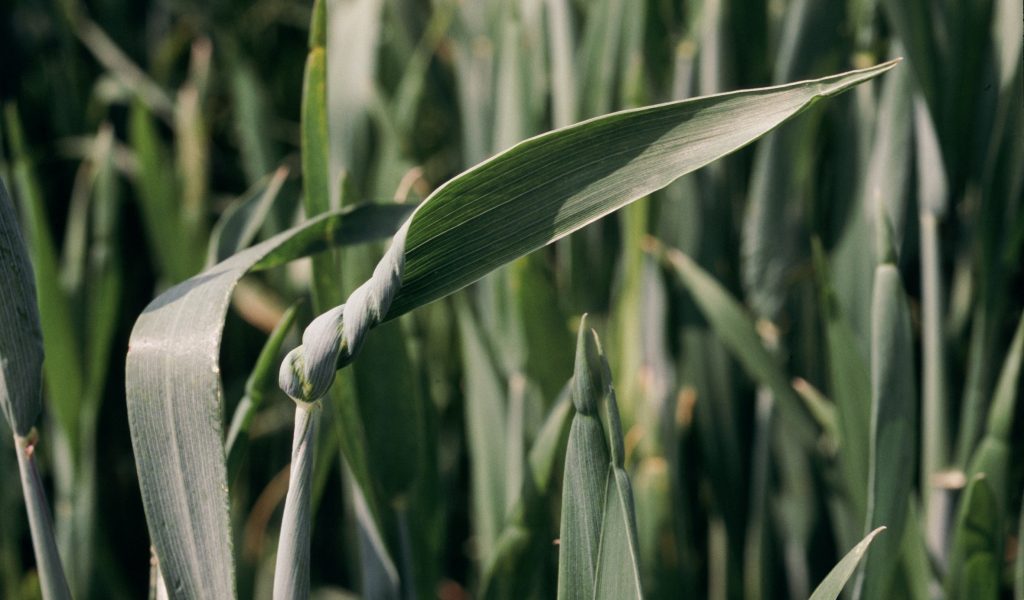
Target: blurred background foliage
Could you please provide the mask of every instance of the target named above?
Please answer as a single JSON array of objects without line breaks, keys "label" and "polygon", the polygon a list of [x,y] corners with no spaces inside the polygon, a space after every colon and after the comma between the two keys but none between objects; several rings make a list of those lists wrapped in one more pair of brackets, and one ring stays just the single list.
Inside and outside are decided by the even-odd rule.
[{"label": "blurred background foliage", "polygon": [[[867,506],[895,493],[898,519],[874,546],[893,571],[874,584],[891,597],[979,597],[969,583],[990,582],[992,598],[1024,585],[1017,535],[1024,478],[1019,378],[1020,342],[1009,352],[1024,304],[1024,113],[1020,0],[329,0],[325,17],[330,204],[418,201],[454,174],[531,135],[620,108],[814,77],[903,55],[906,62],[887,76],[813,109],[755,145],[488,277],[469,289],[377,331],[325,416],[317,460],[312,575],[316,597],[387,596],[398,588],[441,598],[551,596],[557,567],[558,491],[533,478],[532,451],[551,409],[563,411],[579,314],[588,311],[603,337],[617,388],[637,509],[643,581],[650,598],[805,598],[832,565],[868,531]],[[124,355],[133,320],[156,293],[199,272],[207,263],[325,208],[303,203],[300,112],[313,6],[293,0],[5,1],[0,20],[0,174],[19,207],[36,271],[47,358],[42,457],[71,588],[77,598],[140,597],[149,587],[149,548],[124,409]],[[290,445],[292,406],[267,378],[250,377],[264,340],[291,304],[317,290],[295,313],[300,327],[366,279],[382,248],[362,247],[318,257],[338,275],[313,282],[306,262],[243,279],[235,295],[221,358],[227,405],[256,401],[245,457],[231,459],[232,513],[241,597],[269,597]],[[12,451],[0,455],[0,598],[38,596]],[[899,269],[894,302],[908,306],[909,332],[882,366],[872,348],[873,281],[880,262]],[[876,412],[895,417],[871,428],[871,398],[896,398]],[[899,453],[869,458],[885,439],[898,439]],[[366,505],[382,528],[379,540],[366,532]],[[881,377],[901,392],[878,392]]]}]

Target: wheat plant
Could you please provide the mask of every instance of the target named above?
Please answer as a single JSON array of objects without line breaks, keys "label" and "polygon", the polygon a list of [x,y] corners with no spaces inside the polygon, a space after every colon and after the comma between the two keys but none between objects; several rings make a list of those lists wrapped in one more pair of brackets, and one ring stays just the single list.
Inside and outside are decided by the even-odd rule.
[{"label": "wheat plant", "polygon": [[462,598],[959,599],[1024,597],[1022,429],[1024,189],[1024,11],[1019,0],[937,3],[926,0],[236,0],[127,3],[13,0],[1,19],[0,230],[0,402],[11,433],[0,444],[0,598]]}]

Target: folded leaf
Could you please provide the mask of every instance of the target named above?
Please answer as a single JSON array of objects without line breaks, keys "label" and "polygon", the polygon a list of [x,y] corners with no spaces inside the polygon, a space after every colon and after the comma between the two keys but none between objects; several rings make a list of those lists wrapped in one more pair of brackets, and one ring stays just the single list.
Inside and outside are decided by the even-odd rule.
[{"label": "folded leaf", "polygon": [[171,598],[215,597],[228,599],[235,596],[222,418],[223,402],[218,362],[222,331],[232,289],[240,278],[250,270],[268,268],[330,246],[363,242],[391,235],[411,209],[399,206],[365,206],[342,212],[329,213],[261,243],[166,291],[149,305],[137,321],[130,338],[126,369],[127,408],[142,496],[152,539]]}]

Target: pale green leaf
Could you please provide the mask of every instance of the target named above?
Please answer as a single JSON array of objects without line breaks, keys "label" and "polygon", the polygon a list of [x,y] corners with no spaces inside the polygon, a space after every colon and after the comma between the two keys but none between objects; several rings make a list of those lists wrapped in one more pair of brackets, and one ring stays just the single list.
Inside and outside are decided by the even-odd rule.
[{"label": "pale green leaf", "polygon": [[625,471],[619,467],[610,466],[606,484],[600,546],[598,553],[595,578],[592,597],[596,600],[641,600],[643,596],[640,579],[639,556],[636,527],[636,518],[631,487]]},{"label": "pale green leaf", "polygon": [[831,396],[835,403],[839,430],[839,460],[843,475],[843,492],[852,506],[853,517],[857,529],[850,533],[851,541],[860,535],[867,506],[868,456],[864,449],[868,447],[870,436],[870,410],[871,402],[870,371],[859,351],[856,335],[844,313],[835,289],[827,258],[817,237],[812,244],[820,307],[825,331],[825,343]]},{"label": "pale green leaf", "polygon": [[465,377],[465,391],[464,396],[466,432],[470,461],[471,475],[472,521],[478,554],[485,564],[491,558],[504,521],[506,505],[506,485],[505,476],[507,436],[505,386],[483,337],[483,331],[464,298],[459,298],[455,305],[459,326]]},{"label": "pale green leaf", "polygon": [[130,338],[126,370],[127,409],[143,501],[152,537],[171,598],[203,597],[234,598],[235,591],[222,427],[222,396],[218,359],[225,316],[233,287],[247,271],[275,266],[297,257],[338,244],[362,242],[390,235],[408,214],[407,206],[364,206],[341,213],[331,213],[269,239],[168,290],[149,305],[137,321]]},{"label": "pale green leaf", "polygon": [[304,600],[309,597],[310,577],[310,540],[313,514],[311,506],[312,478],[316,433],[321,408],[318,404],[310,405],[299,403],[296,408],[290,474],[275,564],[274,591],[274,600]]},{"label": "pale green leaf", "polygon": [[587,326],[585,317],[581,324],[577,347],[572,396],[576,412],[571,426],[566,453],[562,498],[559,550],[558,599],[589,598],[594,587],[608,477],[611,463],[608,446],[598,412],[598,407],[605,390],[596,336]]},{"label": "pale green leaf", "polygon": [[[49,507],[42,480],[36,466],[35,453],[37,441],[33,435],[28,438],[16,436],[15,442],[21,481],[39,578],[39,582],[43,597],[47,600],[70,600],[71,596],[65,577],[55,538]],[[2,370],[0,370],[0,391],[5,384]]]},{"label": "pale green leaf", "polygon": [[479,589],[481,598],[514,598],[522,596],[533,580],[522,576],[523,573],[535,572],[542,568],[544,557],[540,550],[551,545],[546,533],[547,496],[551,486],[555,464],[565,447],[572,415],[572,404],[566,387],[547,417],[528,454],[529,476],[524,479],[516,504],[510,510],[503,529],[494,546],[494,551],[483,570]]},{"label": "pale green leaf", "polygon": [[272,169],[275,154],[272,141],[268,138],[268,126],[270,119],[268,94],[263,82],[253,66],[247,60],[232,56],[227,64],[230,75],[230,86],[233,105],[235,140],[238,146],[242,167],[248,183],[255,184]]},{"label": "pale green leaf", "polygon": [[585,315],[581,323],[572,388],[573,403],[576,409],[567,447],[563,491],[558,582],[558,598],[642,598],[634,501],[629,480],[623,468],[624,454],[621,424],[606,360],[595,332],[587,327]]},{"label": "pale green leaf", "polygon": [[809,600],[835,600],[840,594],[868,549],[875,537],[886,528],[880,527],[870,533],[859,543],[845,555],[841,561],[832,569],[811,596]]}]

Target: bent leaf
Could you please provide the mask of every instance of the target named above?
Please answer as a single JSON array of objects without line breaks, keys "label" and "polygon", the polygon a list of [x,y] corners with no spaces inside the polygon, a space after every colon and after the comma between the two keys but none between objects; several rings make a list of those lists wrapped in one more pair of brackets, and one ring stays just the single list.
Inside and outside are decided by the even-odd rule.
[{"label": "bent leaf", "polygon": [[822,98],[832,96],[883,73],[897,64],[893,61],[869,68],[819,79],[768,88],[727,93],[618,112],[530,138],[476,166],[437,189],[412,216],[406,243],[402,285],[385,318],[391,319],[470,284],[493,269],[567,235],[709,163],[746,146]]},{"label": "bent leaf", "polygon": [[166,291],[149,305],[137,321],[131,335],[126,368],[127,409],[143,501],[152,539],[171,598],[215,597],[232,599],[235,595],[222,420],[223,403],[218,361],[225,316],[234,286],[246,272],[271,267],[334,245],[361,243],[390,235],[409,214],[410,206],[365,206],[346,211],[326,214],[265,241]]}]

